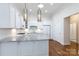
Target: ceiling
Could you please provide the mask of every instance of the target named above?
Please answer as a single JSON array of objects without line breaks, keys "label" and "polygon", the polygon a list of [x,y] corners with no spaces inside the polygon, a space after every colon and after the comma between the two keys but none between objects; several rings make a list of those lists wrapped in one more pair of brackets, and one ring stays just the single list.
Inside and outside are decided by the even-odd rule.
[{"label": "ceiling", "polygon": [[[43,16],[53,14],[59,10],[64,4],[62,3],[55,3],[52,5],[49,3],[41,3],[45,6],[40,10],[42,11],[42,15],[45,15]],[[36,7],[40,4],[38,3],[26,3],[26,6],[28,10],[28,14],[31,15],[37,15],[37,13],[38,7]],[[25,6],[25,3],[13,3],[13,4],[18,10],[21,14],[23,14],[23,10]],[[45,13],[45,10],[47,10],[47,13]],[[30,10],[30,9],[32,9],[31,13]]]}]

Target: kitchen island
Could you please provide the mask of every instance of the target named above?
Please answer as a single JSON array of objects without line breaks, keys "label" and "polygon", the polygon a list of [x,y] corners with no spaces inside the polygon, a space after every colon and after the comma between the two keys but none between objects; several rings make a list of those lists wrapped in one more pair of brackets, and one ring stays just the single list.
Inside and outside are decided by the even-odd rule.
[{"label": "kitchen island", "polygon": [[48,56],[48,39],[29,39],[25,36],[18,36],[14,37],[8,37],[4,39],[0,40],[0,55],[3,56]]}]

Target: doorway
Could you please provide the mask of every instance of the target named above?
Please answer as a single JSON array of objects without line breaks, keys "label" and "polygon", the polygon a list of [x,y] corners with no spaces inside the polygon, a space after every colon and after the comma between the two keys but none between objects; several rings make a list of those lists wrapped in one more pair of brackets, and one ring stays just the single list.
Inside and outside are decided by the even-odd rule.
[{"label": "doorway", "polygon": [[79,47],[78,48],[79,44],[78,40],[79,42],[78,37],[78,31],[79,33],[78,27],[79,29],[78,25],[79,23],[78,22],[79,18],[79,14],[74,14],[76,15],[72,15],[70,16],[65,18],[64,21],[64,40],[65,46],[65,50],[69,52],[68,53],[72,56],[75,55],[79,55],[78,51],[79,51],[79,48],[78,50]]}]

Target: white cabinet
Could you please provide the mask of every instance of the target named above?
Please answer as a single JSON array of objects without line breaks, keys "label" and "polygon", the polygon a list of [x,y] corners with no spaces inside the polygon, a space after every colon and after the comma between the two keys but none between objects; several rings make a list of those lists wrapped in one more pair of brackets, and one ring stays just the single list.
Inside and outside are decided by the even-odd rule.
[{"label": "white cabinet", "polygon": [[4,42],[0,43],[0,55],[5,56],[48,56],[48,41],[46,40],[42,41],[34,41],[20,42]]},{"label": "white cabinet", "polygon": [[10,26],[10,15],[9,4],[5,3],[1,3],[0,6],[0,28],[9,28]]},{"label": "white cabinet", "polygon": [[5,42],[1,43],[1,47],[0,45],[1,49],[1,55],[4,56],[16,56],[17,54],[17,42]]},{"label": "white cabinet", "polygon": [[47,56],[48,54],[48,41],[37,41],[33,42],[33,49],[32,50],[33,56]]},{"label": "white cabinet", "polygon": [[18,49],[18,55],[21,56],[32,56],[33,55],[32,52],[32,46],[33,48],[32,44],[33,46],[32,42],[20,42],[18,46],[19,46]]},{"label": "white cabinet", "polygon": [[18,11],[15,7],[14,9],[14,6],[10,4],[6,3],[2,3],[1,5],[0,3],[0,28],[12,28],[16,27],[17,28],[22,28],[23,26],[23,20],[22,16]]},{"label": "white cabinet", "polygon": [[10,5],[10,20],[11,28],[14,28],[15,26],[16,17],[15,14],[16,16],[16,11],[14,7]]},{"label": "white cabinet", "polygon": [[16,18],[16,28],[22,28],[23,26],[23,19],[19,12],[16,10],[16,16],[15,14]]},{"label": "white cabinet", "polygon": [[18,10],[11,5],[10,6],[10,19],[11,27],[14,28],[14,27],[17,28],[22,28],[24,23],[23,24],[23,20],[22,16],[18,11]]},{"label": "white cabinet", "polygon": [[48,54],[48,41],[31,41],[27,42],[23,42],[19,43],[18,51],[19,51],[18,55],[23,56],[47,56]]}]

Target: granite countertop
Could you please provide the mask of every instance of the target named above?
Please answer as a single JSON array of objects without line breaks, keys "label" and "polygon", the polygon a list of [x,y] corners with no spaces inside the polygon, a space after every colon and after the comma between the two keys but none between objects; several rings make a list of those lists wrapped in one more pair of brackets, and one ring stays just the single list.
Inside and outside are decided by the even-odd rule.
[{"label": "granite countertop", "polygon": [[40,41],[49,40],[47,39],[42,39],[34,37],[29,37],[31,36],[28,37],[24,35],[20,35],[22,36],[18,36],[12,37],[13,36],[7,37],[5,38],[0,40],[0,42],[22,42],[35,41]]}]

